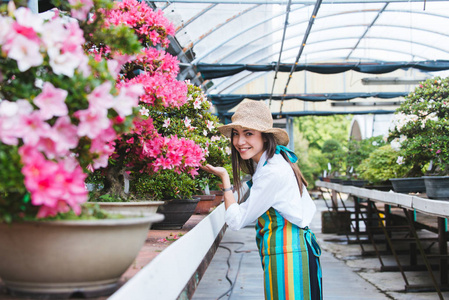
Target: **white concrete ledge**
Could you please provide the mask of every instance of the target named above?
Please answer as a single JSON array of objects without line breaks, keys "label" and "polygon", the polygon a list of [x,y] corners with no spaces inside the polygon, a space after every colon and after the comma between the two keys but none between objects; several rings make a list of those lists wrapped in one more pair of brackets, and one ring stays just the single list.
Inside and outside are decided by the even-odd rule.
[{"label": "white concrete ledge", "polygon": [[146,299],[170,300],[177,299],[184,289],[210,249],[219,233],[222,231],[224,224],[224,204],[222,203],[217,208],[185,235],[167,248],[158,255],[147,265],[134,276],[108,299],[111,300],[127,300],[131,299],[135,300]]},{"label": "white concrete ledge", "polygon": [[449,217],[449,201],[443,200],[434,200],[406,194],[398,193],[391,191],[387,192],[363,188],[356,187],[321,181],[317,181],[315,186],[326,188],[359,197],[405,208],[419,211],[427,214],[445,218]]}]

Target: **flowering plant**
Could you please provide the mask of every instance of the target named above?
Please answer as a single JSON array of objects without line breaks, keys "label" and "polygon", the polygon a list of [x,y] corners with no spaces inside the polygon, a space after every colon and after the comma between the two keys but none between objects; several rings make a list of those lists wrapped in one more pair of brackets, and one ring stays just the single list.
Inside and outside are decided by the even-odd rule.
[{"label": "flowering plant", "polygon": [[402,103],[395,113],[395,117],[390,127],[388,139],[394,149],[402,151],[402,155],[398,155],[397,163],[410,166],[410,171],[406,176],[421,176],[426,166],[430,174],[449,174],[449,101],[448,97],[449,93],[449,78],[437,78],[429,79],[422,83],[411,93],[406,97],[406,101]]},{"label": "flowering plant", "polygon": [[[197,187],[198,168],[208,154],[218,142],[212,140],[217,120],[208,112],[210,105],[200,88],[176,79],[179,72],[178,60],[164,51],[163,47],[168,45],[167,35],[174,34],[174,27],[164,19],[161,12],[153,12],[146,3],[133,0],[126,0],[115,4],[114,9],[104,13],[105,20],[113,24],[123,24],[136,32],[143,48],[136,57],[129,59],[122,70],[122,77],[117,87],[124,88],[138,84],[143,86],[144,94],[139,97],[140,117],[134,120],[134,130],[118,137],[113,154],[110,158],[111,163],[107,167],[94,172],[87,180],[103,185],[103,189],[92,196],[97,199],[100,194],[112,195],[119,200],[148,198],[155,199],[170,199],[191,196]],[[91,49],[98,57],[115,57],[106,44],[91,44]],[[123,177],[131,179],[129,193],[125,193]]]},{"label": "flowering plant", "polygon": [[88,166],[93,169],[107,166],[108,158],[114,151],[112,146],[117,135],[129,129],[138,103],[138,97],[144,92],[138,83],[115,87],[116,74],[113,70],[121,66],[121,61],[113,59],[107,61],[87,55],[83,49],[86,36],[96,38],[95,27],[91,24],[102,25],[102,35],[120,31],[122,39],[121,53],[131,54],[139,44],[133,33],[125,27],[106,26],[99,18],[94,22],[86,22],[87,12],[105,7],[100,0],[86,5],[81,3],[72,7],[72,15],[83,20],[79,22],[58,11],[48,20],[24,7],[15,8],[12,1],[8,6],[7,15],[0,15],[0,159],[1,163],[0,178],[0,220],[9,220],[32,217],[42,218],[72,211],[76,214],[81,213],[81,204],[88,200],[84,181],[86,177],[85,171]]}]

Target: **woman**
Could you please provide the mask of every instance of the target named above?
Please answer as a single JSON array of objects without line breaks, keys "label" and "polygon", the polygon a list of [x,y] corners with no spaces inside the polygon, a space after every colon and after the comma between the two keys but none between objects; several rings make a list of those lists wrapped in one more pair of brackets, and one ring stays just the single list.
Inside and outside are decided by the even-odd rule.
[{"label": "woman", "polygon": [[203,169],[220,177],[222,181],[226,211],[225,220],[231,230],[238,230],[257,220],[256,227],[256,239],[264,272],[265,299],[308,299],[313,300],[322,299],[321,271],[319,259],[321,252],[314,235],[308,228],[316,209],[306,189],[307,184],[296,164],[296,155],[284,146],[290,141],[287,134],[283,129],[274,128],[271,113],[268,107],[261,102],[251,101],[240,104],[232,119],[232,123],[218,128],[222,134],[231,138],[234,186],[239,191],[241,187],[240,175],[241,171],[252,176],[250,195],[245,202],[239,204],[234,197],[229,175],[225,168],[206,165]]}]

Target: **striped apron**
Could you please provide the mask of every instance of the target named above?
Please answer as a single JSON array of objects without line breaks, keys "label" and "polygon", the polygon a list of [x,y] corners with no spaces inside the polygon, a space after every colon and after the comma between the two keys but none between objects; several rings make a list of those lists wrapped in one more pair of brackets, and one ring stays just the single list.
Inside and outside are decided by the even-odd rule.
[{"label": "striped apron", "polygon": [[271,208],[259,218],[256,227],[256,240],[260,255],[264,274],[265,299],[270,300],[293,300],[319,300],[323,299],[322,290],[322,275],[319,257],[321,254],[321,250],[317,242],[314,234],[307,228],[301,228],[291,223],[281,216],[274,208]]}]

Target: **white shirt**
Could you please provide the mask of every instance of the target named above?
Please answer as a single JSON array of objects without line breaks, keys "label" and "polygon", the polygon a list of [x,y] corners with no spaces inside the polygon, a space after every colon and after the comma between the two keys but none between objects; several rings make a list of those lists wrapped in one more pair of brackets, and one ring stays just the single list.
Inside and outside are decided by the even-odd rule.
[{"label": "white shirt", "polygon": [[316,207],[305,186],[301,197],[294,172],[289,164],[280,154],[275,154],[264,167],[264,164],[267,159],[265,151],[260,159],[255,172],[252,178],[253,184],[250,191],[250,195],[244,203],[240,204],[235,203],[228,207],[225,214],[225,220],[231,230],[238,230],[255,221],[263,214],[272,207],[290,222],[302,228],[309,226],[315,212]]}]

